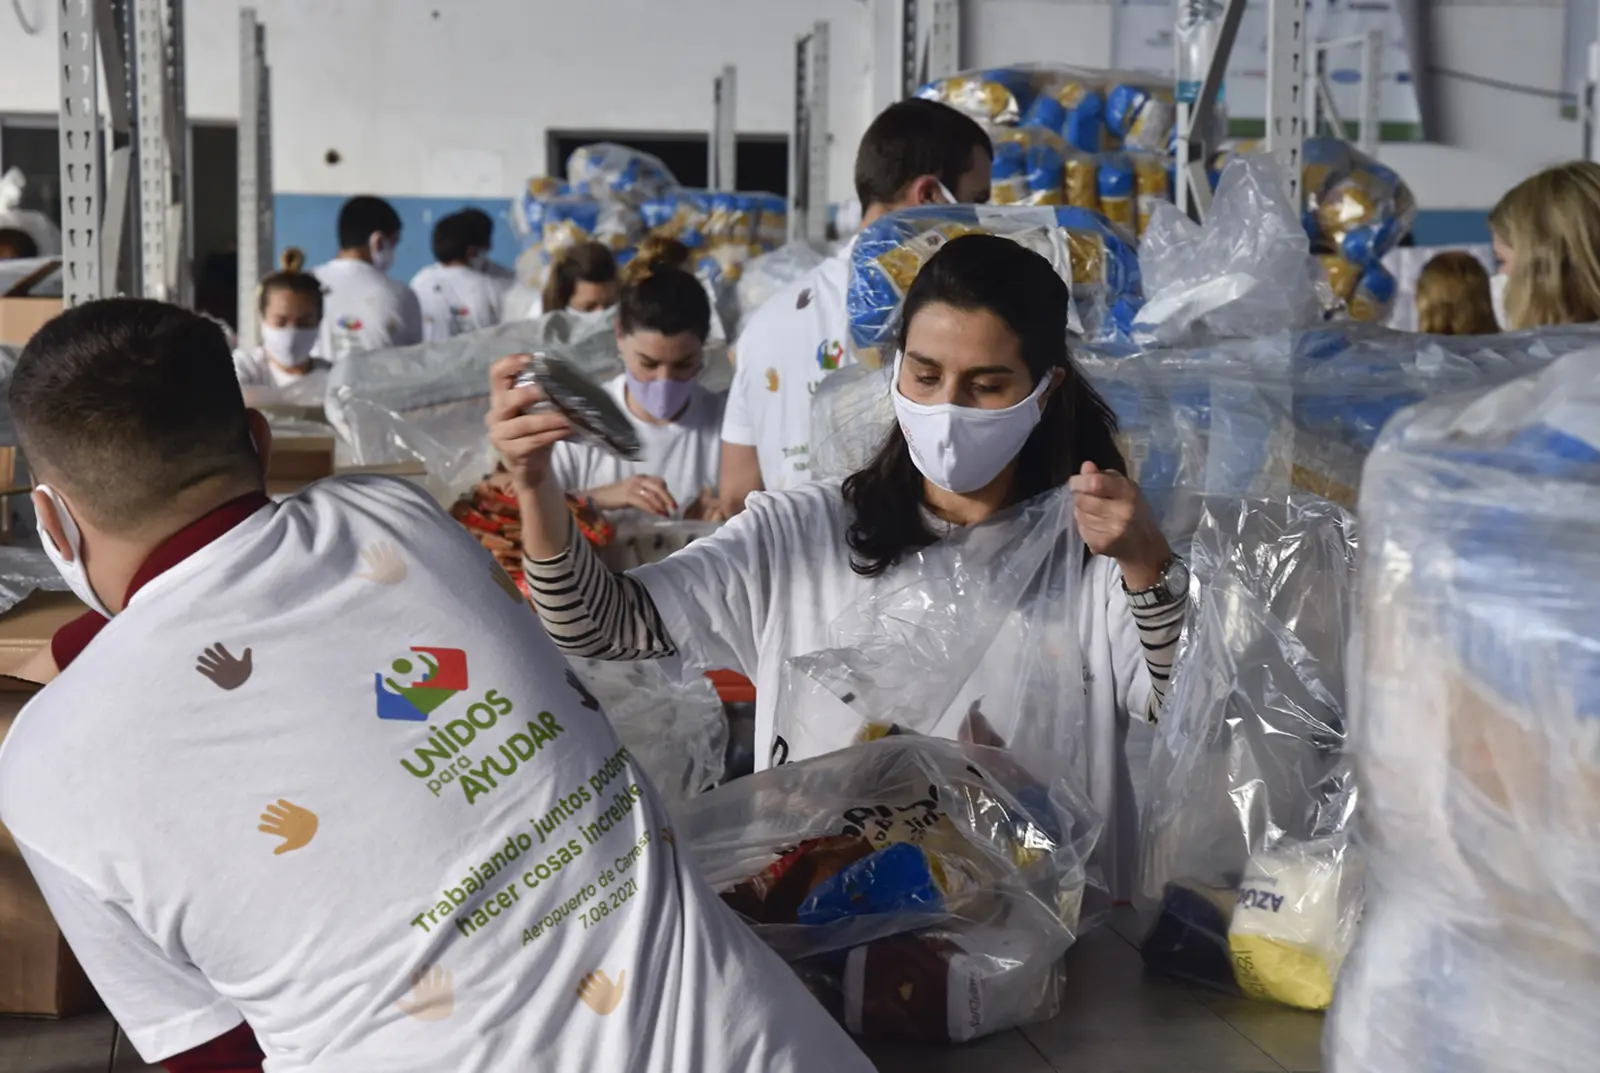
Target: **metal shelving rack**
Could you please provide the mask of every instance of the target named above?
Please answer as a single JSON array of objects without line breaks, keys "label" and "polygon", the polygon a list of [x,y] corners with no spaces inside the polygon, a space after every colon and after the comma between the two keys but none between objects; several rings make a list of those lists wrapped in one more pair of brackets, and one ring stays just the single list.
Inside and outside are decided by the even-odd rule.
[{"label": "metal shelving rack", "polygon": [[1377,153],[1380,141],[1380,115],[1382,84],[1382,59],[1383,37],[1381,31],[1374,29],[1363,34],[1316,43],[1313,47],[1312,91],[1305,96],[1306,132],[1312,136],[1319,135],[1324,124],[1338,137],[1346,137],[1345,123],[1337,108],[1327,77],[1328,54],[1336,50],[1355,47],[1360,49],[1361,109],[1358,118],[1357,147],[1370,156]]},{"label": "metal shelving rack", "polygon": [[[60,0],[60,142],[63,227],[64,300],[68,307],[121,292],[186,302],[190,299],[189,214],[187,124],[183,88],[183,0]],[[110,137],[107,145],[98,108],[99,79],[104,74]],[[130,197],[135,174],[139,185],[139,198]],[[127,256],[136,241],[139,256]]]},{"label": "metal shelving rack", "polygon": [[273,270],[273,199],[271,157],[270,74],[265,48],[265,30],[250,7],[240,11],[240,121],[237,141],[238,165],[238,275],[237,314],[238,334],[241,344],[249,347],[259,341],[256,311],[256,292],[261,278]]},{"label": "metal shelving rack", "polygon": [[904,97],[914,96],[920,87],[931,81],[954,74],[960,69],[960,0],[903,0],[901,19],[901,90]]},{"label": "metal shelving rack", "polygon": [[[1301,157],[1310,108],[1306,103],[1306,0],[1267,0],[1269,41],[1266,134],[1267,149],[1281,158],[1293,198],[1300,197]],[[1218,127],[1217,98],[1245,10],[1245,0],[1227,0],[1218,39],[1197,99],[1177,106],[1175,201],[1192,219],[1203,220],[1210,207],[1211,193],[1208,169],[1217,146],[1211,140]]]},{"label": "metal shelving rack", "polygon": [[796,39],[795,109],[790,151],[790,237],[822,241],[826,240],[828,221],[828,151],[830,139],[828,132],[829,24],[819,20],[809,33]]},{"label": "metal shelving rack", "polygon": [[712,134],[708,144],[708,187],[713,190],[731,192],[737,189],[737,122],[736,118],[737,68],[729,65],[724,67],[713,83],[713,121]]}]

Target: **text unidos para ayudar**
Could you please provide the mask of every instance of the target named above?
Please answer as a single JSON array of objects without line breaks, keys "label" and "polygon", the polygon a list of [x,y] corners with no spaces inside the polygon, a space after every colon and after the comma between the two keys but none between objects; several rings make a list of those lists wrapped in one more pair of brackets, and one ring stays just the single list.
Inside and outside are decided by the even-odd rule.
[{"label": "text unidos para ayudar", "polygon": [[467,751],[483,733],[491,730],[514,711],[513,701],[491,688],[481,700],[469,706],[464,716],[428,726],[431,733],[424,745],[414,748],[414,756],[399,760],[408,773],[424,781],[436,797],[453,781],[461,787],[469,804],[497,788],[524,764],[533,760],[538,751],[565,731],[554,714],[544,711],[511,732],[504,741],[476,761]]}]

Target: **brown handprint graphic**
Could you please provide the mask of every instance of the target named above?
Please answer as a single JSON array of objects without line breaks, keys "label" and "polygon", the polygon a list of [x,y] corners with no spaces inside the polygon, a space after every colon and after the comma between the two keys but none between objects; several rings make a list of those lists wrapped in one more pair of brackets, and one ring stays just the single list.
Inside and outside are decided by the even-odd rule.
[{"label": "brown handprint graphic", "polygon": [[241,657],[234,657],[221,642],[203,650],[198,659],[197,671],[224,690],[234,690],[249,680],[252,672],[252,649],[246,647]]},{"label": "brown handprint graphic", "polygon": [[587,975],[581,980],[577,990],[579,997],[597,1014],[605,1016],[615,1011],[622,1000],[626,973],[621,971],[616,982],[612,983],[604,971],[596,971]]},{"label": "brown handprint graphic", "polygon": [[305,847],[315,836],[318,829],[318,818],[314,813],[284,799],[279,799],[275,804],[269,805],[260,817],[261,823],[257,830],[284,839],[274,850],[274,855],[281,855]]},{"label": "brown handprint graphic", "polygon": [[435,964],[432,968],[421,970],[413,975],[413,985],[409,997],[396,1000],[394,1004],[400,1011],[419,1021],[440,1021],[449,1018],[454,1011],[452,970]]}]

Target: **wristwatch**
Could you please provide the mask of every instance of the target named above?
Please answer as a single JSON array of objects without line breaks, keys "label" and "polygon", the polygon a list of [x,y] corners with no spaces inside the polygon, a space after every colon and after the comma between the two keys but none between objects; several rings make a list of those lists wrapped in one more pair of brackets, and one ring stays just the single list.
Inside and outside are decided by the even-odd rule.
[{"label": "wristwatch", "polygon": [[1186,563],[1174,553],[1162,565],[1156,584],[1141,590],[1128,590],[1125,578],[1122,583],[1124,591],[1131,606],[1138,609],[1172,605],[1184,599],[1189,590],[1190,573]]}]

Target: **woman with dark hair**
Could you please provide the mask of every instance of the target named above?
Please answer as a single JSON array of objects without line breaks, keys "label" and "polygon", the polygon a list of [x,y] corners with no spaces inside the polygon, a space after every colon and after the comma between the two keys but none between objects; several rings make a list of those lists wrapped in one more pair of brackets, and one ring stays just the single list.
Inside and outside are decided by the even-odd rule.
[{"label": "woman with dark hair", "polygon": [[643,450],[640,460],[630,461],[585,443],[557,443],[550,460],[551,471],[562,487],[591,500],[595,507],[606,512],[640,512],[655,516],[721,520],[714,505],[718,473],[723,401],[700,384],[703,346],[711,332],[711,304],[700,281],[686,270],[690,252],[675,240],[651,237],[623,270],[616,317],[616,339],[625,370],[603,387],[635,424]]},{"label": "woman with dark hair", "polygon": [[491,436],[514,475],[522,507],[525,568],[535,604],[556,644],[575,655],[621,660],[675,658],[685,670],[732,668],[743,672],[757,684],[757,756],[764,765],[771,747],[780,669],[786,659],[829,647],[829,625],[877,586],[901,587],[911,580],[896,573],[905,558],[952,532],[1066,483],[1074,493],[1074,511],[1084,546],[1066,550],[1082,563],[1079,633],[1089,716],[1094,732],[1091,790],[1108,820],[1129,809],[1123,762],[1116,754],[1130,712],[1152,717],[1159,709],[1183,616],[1189,574],[1168,546],[1114,444],[1115,415],[1075,368],[1066,348],[1069,289],[1045,259],[1002,237],[970,236],[952,240],[923,267],[905,300],[891,390],[897,421],[875,461],[840,485],[814,482],[782,493],[758,494],[732,523],[659,563],[617,577],[607,573],[582,540],[575,540],[559,483],[550,479],[550,447],[571,431],[560,415],[524,412],[540,398],[534,389],[512,389],[523,359],[507,358],[493,368]]},{"label": "woman with dark hair", "polygon": [[596,316],[616,303],[618,295],[618,269],[612,250],[600,243],[591,241],[579,244],[562,252],[551,266],[542,294],[542,308],[539,312],[547,313],[559,310],[567,310],[575,314]]}]

